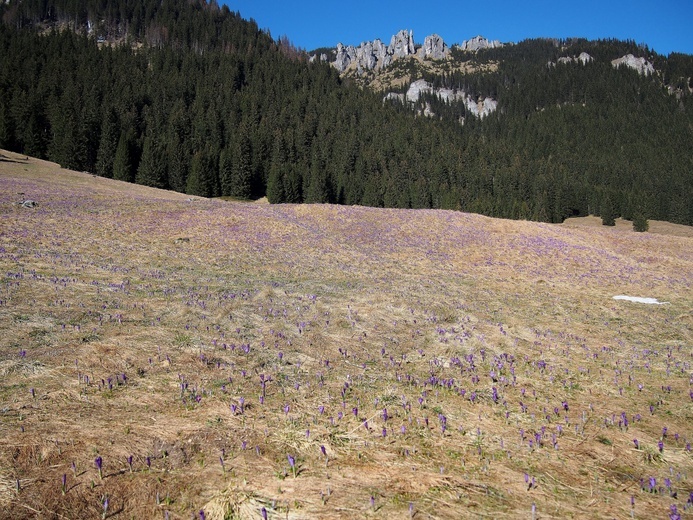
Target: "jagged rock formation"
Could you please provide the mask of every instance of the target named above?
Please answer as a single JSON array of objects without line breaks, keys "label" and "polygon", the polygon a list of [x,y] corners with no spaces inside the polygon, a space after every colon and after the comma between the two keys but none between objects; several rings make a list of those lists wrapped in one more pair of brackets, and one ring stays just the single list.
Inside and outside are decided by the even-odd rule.
[{"label": "jagged rock formation", "polygon": [[481,49],[502,47],[503,45],[500,41],[496,40],[491,41],[481,36],[477,36],[473,38],[465,41],[461,44],[457,46],[460,50],[474,52]]},{"label": "jagged rock formation", "polygon": [[395,57],[404,57],[415,53],[415,46],[413,36],[413,31],[400,30],[397,34],[392,36],[390,45],[387,52]]},{"label": "jagged rock formation", "polygon": [[445,59],[449,53],[449,48],[441,37],[436,34],[425,37],[423,46],[418,51],[418,56],[422,58]]},{"label": "jagged rock formation", "polygon": [[642,75],[649,75],[653,74],[655,70],[652,64],[648,62],[645,58],[635,56],[631,54],[628,54],[620,58],[611,61],[613,67],[617,68],[624,65],[635,70]]},{"label": "jagged rock formation", "polygon": [[[475,99],[462,90],[457,90],[442,88],[436,89],[429,83],[422,78],[411,83],[406,94],[388,92],[384,97],[384,101],[388,101],[396,100],[403,103],[406,102],[412,105],[419,101],[422,93],[434,93],[442,100],[449,102],[462,100],[467,110],[476,117],[484,118],[497,109],[497,101],[491,98],[481,98]],[[431,106],[427,104],[423,111],[423,115],[431,117],[435,115],[431,110]]]},{"label": "jagged rock formation", "polygon": [[[422,46],[417,49],[413,37],[413,31],[402,30],[391,37],[390,44],[386,46],[382,41],[378,39],[361,43],[358,47],[352,45],[346,46],[339,42],[336,48],[336,59],[332,64],[341,74],[349,69],[355,70],[360,77],[365,71],[380,70],[386,68],[396,59],[414,56],[422,60],[427,58],[437,60],[447,59],[451,50],[440,35],[433,34],[426,37]],[[503,47],[499,40],[490,41],[480,35],[464,42],[456,47],[464,51],[474,52],[481,49]]]},{"label": "jagged rock formation", "polygon": [[387,67],[395,59],[416,54],[412,31],[401,30],[397,34],[393,35],[389,46],[385,46],[380,39],[361,43],[360,47],[348,46],[338,43],[336,51],[336,60],[331,64],[341,73],[354,65],[360,76],[364,71],[377,70]]}]

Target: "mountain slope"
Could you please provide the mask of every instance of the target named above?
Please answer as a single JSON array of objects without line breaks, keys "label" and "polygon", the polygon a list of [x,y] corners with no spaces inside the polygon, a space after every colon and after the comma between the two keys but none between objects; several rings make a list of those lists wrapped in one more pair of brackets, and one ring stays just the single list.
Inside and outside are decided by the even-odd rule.
[{"label": "mountain slope", "polygon": [[[637,211],[653,219],[692,224],[693,120],[688,80],[693,75],[690,56],[660,57],[629,42],[536,40],[475,51],[452,46],[443,61],[421,53],[412,41],[418,60],[398,59],[369,77],[370,89],[359,88],[357,75],[340,76],[335,68],[317,58],[313,63],[285,39],[276,42],[238,14],[204,1],[163,0],[142,3],[125,0],[104,7],[101,3],[31,2],[12,0],[0,7],[0,146],[106,176],[205,196],[268,197],[271,202],[327,202],[394,207],[451,208],[504,217],[560,222],[567,217],[600,212],[602,207],[613,206],[616,214],[630,219]],[[658,73],[644,77],[626,67],[614,68],[609,60],[643,51]],[[399,101],[416,78],[426,82],[413,103]],[[558,61],[584,52],[595,58],[587,64]],[[446,100],[436,94],[443,88],[452,93]]]},{"label": "mountain slope", "polygon": [[[6,518],[201,518],[260,518],[264,507],[269,518],[476,518],[481,514],[510,518],[546,517],[566,518],[666,518],[673,507],[690,516],[691,448],[690,346],[693,341],[693,239],[599,226],[595,228],[494,219],[467,213],[436,210],[401,210],[328,205],[268,205],[203,199],[61,169],[55,164],[0,151],[0,510]],[[653,297],[667,305],[645,305],[612,298],[618,295]],[[21,207],[22,197],[36,201],[37,207]]]}]

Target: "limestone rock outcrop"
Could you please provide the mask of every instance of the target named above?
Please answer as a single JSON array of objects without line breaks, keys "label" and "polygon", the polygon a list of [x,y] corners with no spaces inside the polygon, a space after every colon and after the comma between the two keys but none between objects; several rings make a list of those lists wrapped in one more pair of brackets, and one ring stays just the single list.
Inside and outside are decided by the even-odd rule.
[{"label": "limestone rock outcrop", "polygon": [[482,49],[503,47],[503,45],[500,41],[496,40],[491,41],[481,36],[477,36],[463,42],[458,46],[461,50],[474,52]]},{"label": "limestone rock outcrop", "polygon": [[423,46],[418,51],[418,56],[422,58],[430,58],[438,60],[446,58],[449,53],[449,49],[443,39],[436,33],[425,38]]},{"label": "limestone rock outcrop", "polygon": [[359,75],[366,71],[382,69],[390,65],[393,59],[415,54],[415,48],[412,31],[403,30],[392,36],[390,44],[386,46],[380,39],[364,42],[357,47],[352,45],[344,46],[341,42],[336,47],[336,58],[332,65],[341,73],[353,66]]},{"label": "limestone rock outcrop", "polygon": [[[479,118],[484,118],[496,110],[498,105],[497,101],[489,97],[485,97],[474,98],[462,90],[456,90],[444,88],[435,88],[429,83],[422,78],[411,83],[405,95],[391,92],[385,95],[383,101],[391,101],[396,100],[403,103],[406,102],[410,105],[414,105],[420,98],[422,93],[433,93],[445,102],[463,101],[468,112]],[[434,115],[428,105],[423,111],[423,115],[431,117]]]},{"label": "limestone rock outcrop", "polygon": [[[594,61],[594,58],[586,52],[582,52],[579,56],[575,57],[561,57],[556,61],[560,64],[569,64],[575,62],[584,65],[593,61]],[[549,62],[548,65],[550,66],[554,66],[557,64],[553,62]]]},{"label": "limestone rock outcrop", "polygon": [[626,66],[635,70],[642,75],[649,75],[653,74],[655,70],[652,64],[642,57],[636,57],[630,53],[620,58],[611,61],[613,67],[617,68],[621,66]]},{"label": "limestone rock outcrop", "polygon": [[413,31],[400,30],[397,34],[392,36],[390,44],[388,47],[388,53],[396,57],[404,57],[415,53],[415,46],[413,36]]},{"label": "limestone rock outcrop", "polygon": [[354,69],[360,75],[367,71],[380,70],[389,66],[393,60],[417,55],[419,58],[444,59],[448,56],[449,48],[442,38],[436,34],[425,37],[423,46],[417,50],[414,40],[413,31],[401,30],[391,38],[389,45],[385,45],[380,39],[364,42],[357,47],[352,45],[346,46],[339,42],[336,48],[336,59],[332,64],[341,74],[348,69]]}]

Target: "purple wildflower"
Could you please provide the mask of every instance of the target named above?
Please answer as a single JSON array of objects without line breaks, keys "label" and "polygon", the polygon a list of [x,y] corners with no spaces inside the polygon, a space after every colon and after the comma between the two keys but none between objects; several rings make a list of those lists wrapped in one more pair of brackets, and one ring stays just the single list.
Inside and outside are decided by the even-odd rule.
[{"label": "purple wildflower", "polygon": [[293,474],[294,478],[296,477],[296,472],[295,459],[291,454],[287,455],[288,462]]},{"label": "purple wildflower", "polygon": [[97,468],[99,474],[99,478],[102,479],[102,465],[103,461],[101,456],[97,456],[95,459],[95,465]]}]

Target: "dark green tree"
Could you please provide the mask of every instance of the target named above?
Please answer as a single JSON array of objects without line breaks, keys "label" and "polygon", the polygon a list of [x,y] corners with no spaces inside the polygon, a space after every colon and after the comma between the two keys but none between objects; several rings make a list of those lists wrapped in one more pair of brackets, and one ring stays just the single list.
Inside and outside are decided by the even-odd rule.
[{"label": "dark green tree", "polygon": [[113,179],[130,182],[134,181],[133,149],[133,145],[132,138],[129,132],[121,132],[115,154],[113,165]]},{"label": "dark green tree", "polygon": [[615,226],[615,212],[612,201],[607,194],[602,200],[600,211],[600,215],[602,220],[602,224],[606,226]]},{"label": "dark green tree", "polygon": [[636,210],[633,217],[633,230],[636,232],[645,232],[649,230],[649,222],[644,216],[643,212],[639,210]]},{"label": "dark green tree", "polygon": [[238,140],[234,149],[233,159],[232,176],[230,183],[230,195],[240,198],[246,199],[251,197],[253,171],[251,142],[247,131],[241,130]]},{"label": "dark green tree", "polygon": [[112,178],[115,158],[119,140],[119,134],[120,134],[117,115],[114,109],[111,108],[107,110],[101,126],[101,133],[96,164],[96,174],[105,177]]},{"label": "dark green tree", "polygon": [[153,136],[149,135],[145,138],[140,161],[135,178],[135,183],[158,188],[167,188],[167,183],[166,161],[163,152],[163,148],[156,140]]}]

